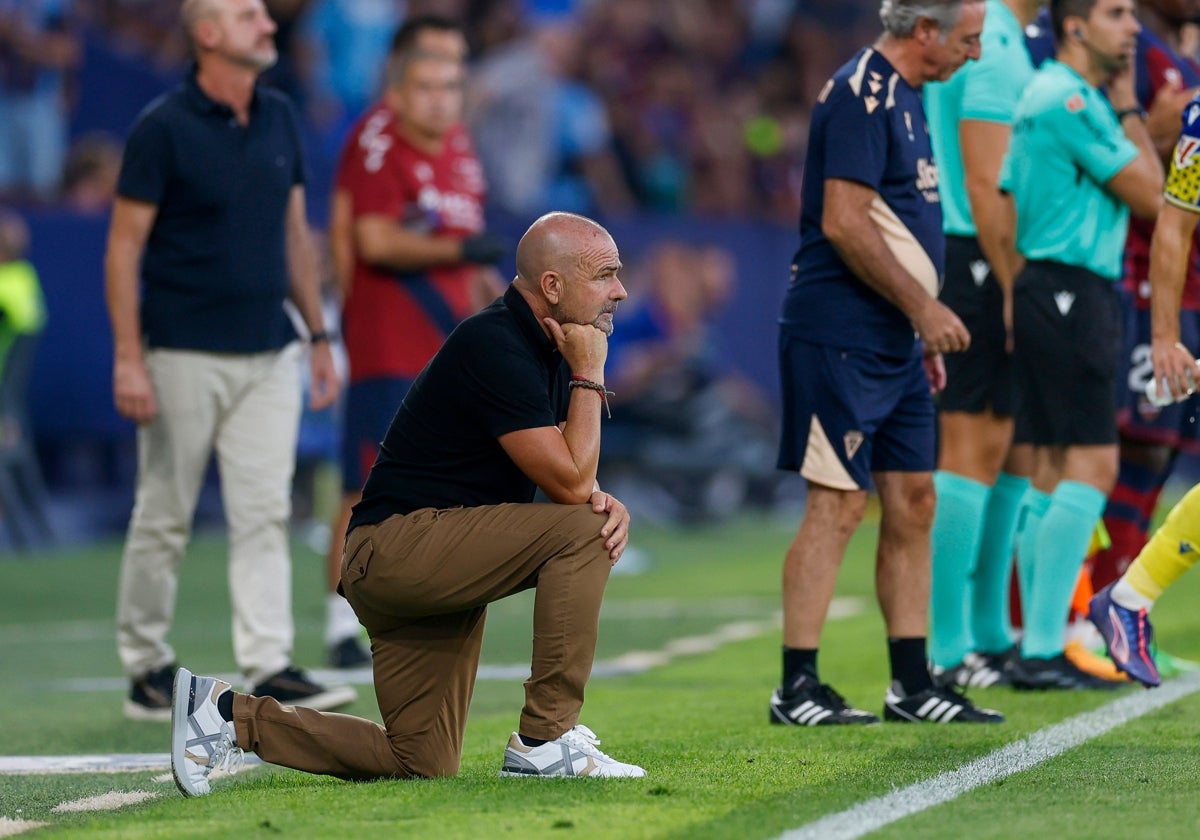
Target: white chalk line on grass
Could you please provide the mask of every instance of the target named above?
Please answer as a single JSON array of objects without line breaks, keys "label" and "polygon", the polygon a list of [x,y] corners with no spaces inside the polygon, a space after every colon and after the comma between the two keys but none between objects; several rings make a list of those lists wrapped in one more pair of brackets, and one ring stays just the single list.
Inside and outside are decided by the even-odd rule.
[{"label": "white chalk line on grass", "polygon": [[20,819],[14,819],[0,815],[0,838],[14,836],[21,833],[48,825],[46,822],[31,821]]},{"label": "white chalk line on grass", "polygon": [[1200,673],[1191,673],[1169,681],[1154,690],[1128,695],[1094,710],[1080,714],[1043,729],[956,769],[867,801],[781,835],[779,840],[853,840],[909,816],[954,799],[975,789],[1033,767],[1129,722],[1200,690]]},{"label": "white chalk line on grass", "polygon": [[[669,640],[662,648],[652,651],[631,651],[610,659],[597,661],[592,668],[592,677],[602,678],[637,674],[668,664],[678,657],[712,652],[726,644],[756,637],[776,630],[781,624],[781,612],[774,610],[764,619],[726,623],[708,634]],[[122,691],[128,689],[128,681],[121,677],[58,679],[42,686],[51,690],[77,692]],[[309,673],[318,682],[329,684],[371,685],[373,678],[371,668],[337,670],[313,669]],[[529,676],[529,663],[509,664],[483,664],[478,668],[477,681],[523,680]],[[865,599],[857,597],[837,597],[830,604],[828,619],[835,620],[861,615],[865,608]],[[236,686],[242,680],[238,674],[212,674]]]},{"label": "white chalk line on grass", "polygon": [[61,803],[51,809],[53,813],[85,812],[107,810],[115,810],[128,805],[137,804],[161,797],[161,792],[139,791],[112,791],[102,794]]},{"label": "white chalk line on grass", "polygon": [[[99,774],[170,770],[170,753],[135,753],[124,754],[21,756],[0,756],[0,776],[11,775],[62,775]],[[262,764],[261,759],[252,754],[245,756],[245,768]],[[160,776],[153,777],[152,781],[158,782],[171,781],[171,775],[167,773]]]}]

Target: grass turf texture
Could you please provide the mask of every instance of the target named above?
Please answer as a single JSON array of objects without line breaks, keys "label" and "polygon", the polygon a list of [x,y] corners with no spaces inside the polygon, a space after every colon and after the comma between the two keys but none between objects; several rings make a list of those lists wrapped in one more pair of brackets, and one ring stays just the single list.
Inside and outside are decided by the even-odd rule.
[{"label": "grass turf texture", "polygon": [[[583,717],[616,758],[644,765],[647,780],[503,780],[496,777],[505,740],[515,726],[522,699],[520,680],[479,682],[466,737],[462,774],[453,779],[355,784],[269,767],[215,782],[213,796],[186,801],[151,772],[93,775],[0,776],[0,816],[50,823],[34,837],[62,834],[128,838],[237,836],[352,837],[439,836],[727,838],[772,837],[828,814],[962,765],[1029,733],[1114,699],[1112,693],[1020,694],[998,688],[971,694],[1010,717],[1003,726],[976,727],[887,725],[849,730],[767,726],[767,697],[779,678],[779,635],[774,631],[636,675],[592,680]],[[73,692],[57,688],[65,679],[119,675],[111,638],[119,546],[0,562],[0,755],[168,751],[169,725],[126,722],[121,715],[122,692]],[[1192,695],[1048,762],[888,827],[873,836],[980,837],[1194,837],[1199,835],[1200,755],[1196,749],[1200,696]],[[677,531],[638,529],[637,544],[652,556],[650,571],[611,579],[601,629],[600,660],[634,650],[655,650],[677,637],[709,633],[732,621],[769,619],[778,609],[779,565],[796,523],[749,519],[721,529]],[[854,539],[839,581],[839,595],[862,598],[861,614],[828,624],[821,653],[822,676],[859,706],[879,713],[887,678],[885,636],[872,593],[874,530],[868,526]],[[182,663],[198,671],[231,672],[224,550],[220,537],[201,537],[192,546],[184,566],[177,622],[172,636]],[[1153,615],[1161,644],[1174,654],[1200,660],[1200,574],[1192,573],[1164,597]],[[297,544],[294,581],[298,662],[307,667],[322,663],[321,559]],[[483,658],[488,665],[525,662],[530,648],[529,599],[523,595],[491,608]],[[113,790],[158,790],[162,798],[110,813],[52,814],[55,804]],[[353,713],[379,720],[369,687],[362,686]]]}]

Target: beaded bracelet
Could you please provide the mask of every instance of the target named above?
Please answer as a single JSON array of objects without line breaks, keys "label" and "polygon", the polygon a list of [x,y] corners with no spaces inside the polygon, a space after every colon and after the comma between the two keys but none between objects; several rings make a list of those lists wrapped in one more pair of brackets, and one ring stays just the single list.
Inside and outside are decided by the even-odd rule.
[{"label": "beaded bracelet", "polygon": [[580,376],[572,375],[569,384],[569,389],[583,388],[596,391],[601,397],[608,419],[611,419],[611,410],[608,399],[611,396],[615,396],[614,392],[607,390],[604,385]]}]

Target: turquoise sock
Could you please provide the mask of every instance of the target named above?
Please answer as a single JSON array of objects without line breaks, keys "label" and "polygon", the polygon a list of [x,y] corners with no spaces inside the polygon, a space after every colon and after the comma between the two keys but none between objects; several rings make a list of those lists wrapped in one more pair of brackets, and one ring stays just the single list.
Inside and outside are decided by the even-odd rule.
[{"label": "turquoise sock", "polygon": [[970,620],[970,579],[979,547],[985,508],[989,491],[987,486],[977,481],[949,472],[938,471],[933,475],[937,494],[937,505],[932,531],[932,576],[928,654],[934,665],[948,668],[959,664],[972,647]]},{"label": "turquoise sock", "polygon": [[1050,496],[1030,485],[1021,500],[1018,521],[1018,531],[1016,535],[1018,584],[1020,598],[1023,627],[1027,626],[1027,617],[1030,603],[1036,556],[1036,539],[1043,518],[1050,504]]},{"label": "turquoise sock", "polygon": [[984,522],[976,566],[972,578],[972,602],[971,609],[973,648],[981,652],[998,653],[1006,650],[1013,644],[1008,604],[1016,527],[1021,501],[1030,484],[1029,479],[1001,472],[991,490],[984,516]]},{"label": "turquoise sock", "polygon": [[1077,481],[1061,481],[1051,495],[1049,507],[1042,520],[1035,549],[1037,560],[1030,603],[1025,615],[1022,651],[1026,657],[1052,657],[1062,652],[1065,626],[1070,603],[1094,528],[1104,509],[1107,497],[1097,489]]}]

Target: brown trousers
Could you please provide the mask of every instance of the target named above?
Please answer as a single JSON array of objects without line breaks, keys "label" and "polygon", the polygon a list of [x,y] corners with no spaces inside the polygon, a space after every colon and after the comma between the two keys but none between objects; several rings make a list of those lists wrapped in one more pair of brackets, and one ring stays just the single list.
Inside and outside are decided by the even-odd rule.
[{"label": "brown trousers", "polygon": [[234,718],[238,746],[255,751],[265,761],[305,771],[356,780],[454,775],[459,770],[463,735],[477,670],[487,603],[535,587],[533,655],[519,731],[533,738],[554,739],[577,723],[595,652],[600,604],[612,564],[599,533],[606,519],[588,505],[507,504],[442,510],[424,509],[350,532],[341,566],[343,591],[371,637],[376,696],[384,725],[352,716],[281,705],[272,699],[235,695]]}]

